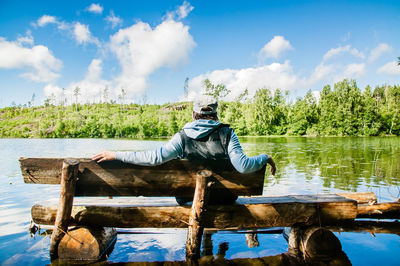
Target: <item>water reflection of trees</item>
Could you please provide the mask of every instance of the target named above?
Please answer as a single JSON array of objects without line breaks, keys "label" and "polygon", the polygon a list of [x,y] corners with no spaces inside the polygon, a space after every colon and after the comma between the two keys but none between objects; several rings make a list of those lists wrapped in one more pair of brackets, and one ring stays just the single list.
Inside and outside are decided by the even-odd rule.
[{"label": "water reflection of trees", "polygon": [[303,174],[308,181],[314,178],[321,178],[322,186],[329,188],[334,188],[352,191],[356,191],[362,183],[370,187],[378,186],[391,186],[400,184],[400,164],[396,163],[400,160],[400,139],[395,137],[347,137],[343,138],[339,137],[304,138],[290,137],[270,137],[260,138],[243,138],[244,147],[247,153],[252,155],[264,152],[273,156],[280,170],[276,177],[277,180],[289,177],[294,174]]}]

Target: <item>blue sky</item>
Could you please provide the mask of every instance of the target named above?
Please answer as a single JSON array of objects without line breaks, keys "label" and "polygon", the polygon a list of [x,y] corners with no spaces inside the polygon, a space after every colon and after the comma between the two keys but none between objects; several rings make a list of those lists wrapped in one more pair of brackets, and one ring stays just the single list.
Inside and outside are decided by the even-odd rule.
[{"label": "blue sky", "polygon": [[331,85],[345,78],[356,79],[360,89],[367,85],[400,84],[400,67],[396,65],[396,59],[400,54],[400,1],[192,1],[22,1],[0,0],[0,107],[27,103],[35,93],[35,105],[41,104],[48,96],[58,103],[63,97],[69,102],[74,102],[73,89],[80,87],[78,102],[96,102],[104,100],[104,88],[108,88],[108,99],[121,100],[121,87],[126,91],[125,101],[156,103],[172,102],[184,99],[184,80],[189,77],[189,90],[188,99],[192,99],[203,90],[202,81],[207,77],[214,83],[223,83],[232,91],[225,100],[232,100],[247,88],[250,94],[263,87],[272,89],[281,88],[290,92],[291,97],[302,96],[309,90],[320,91],[326,83]]}]

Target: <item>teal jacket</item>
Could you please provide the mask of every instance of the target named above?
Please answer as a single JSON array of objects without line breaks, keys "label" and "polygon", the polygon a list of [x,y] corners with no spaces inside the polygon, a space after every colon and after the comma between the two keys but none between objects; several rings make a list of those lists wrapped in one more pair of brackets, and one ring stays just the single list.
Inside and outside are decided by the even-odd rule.
[{"label": "teal jacket", "polygon": [[[183,145],[179,132],[172,137],[172,139],[163,146],[154,150],[135,152],[116,152],[116,159],[128,163],[151,166],[155,165],[159,165],[176,158],[183,158]],[[256,171],[262,168],[267,163],[268,155],[263,154],[251,157],[247,157],[244,153],[242,149],[238,138],[232,129],[231,137],[228,146],[228,154],[231,162],[235,169],[241,173],[248,173]],[[204,120],[200,119],[186,124],[183,128],[187,136],[194,139],[198,139],[204,137],[221,124],[219,121],[209,120]]]}]

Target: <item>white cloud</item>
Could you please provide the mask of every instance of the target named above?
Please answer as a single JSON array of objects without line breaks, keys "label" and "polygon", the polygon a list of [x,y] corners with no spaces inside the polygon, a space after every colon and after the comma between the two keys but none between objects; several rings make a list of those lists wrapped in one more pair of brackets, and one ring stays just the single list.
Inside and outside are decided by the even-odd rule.
[{"label": "white cloud", "polygon": [[54,16],[44,15],[37,20],[37,25],[41,27],[43,27],[48,24],[57,23],[57,19]]},{"label": "white cloud", "polygon": [[118,26],[121,25],[122,25],[123,21],[122,19],[114,14],[113,10],[111,10],[109,15],[105,18],[106,21],[111,24],[111,26],[113,29]]},{"label": "white cloud", "polygon": [[[97,102],[102,100],[102,94],[105,88],[113,86],[111,81],[104,80],[101,78],[103,69],[102,66],[102,60],[98,59],[93,59],[90,64],[87,72],[83,80],[76,82],[71,83],[67,88],[69,94],[72,95],[75,88],[78,87],[80,88],[80,95],[79,100],[82,102],[89,100],[93,101],[97,101]],[[117,96],[115,92],[110,91],[110,96]]]},{"label": "white cloud", "polygon": [[146,87],[147,79],[149,75],[162,66],[175,67],[187,60],[189,52],[194,48],[195,44],[192,37],[189,32],[189,27],[184,25],[180,22],[169,19],[164,21],[153,29],[149,24],[143,22],[139,22],[127,28],[121,29],[110,38],[110,47],[112,52],[116,54],[122,69],[121,74],[115,79],[116,87],[126,89],[130,95],[142,93]]},{"label": "white cloud", "polygon": [[101,14],[103,12],[103,8],[100,4],[96,4],[92,3],[88,8],[87,6],[87,11],[98,14]]},{"label": "white cloud", "polygon": [[192,101],[197,94],[204,91],[203,82],[207,77],[213,84],[223,83],[231,92],[226,98],[226,100],[232,100],[239,96],[247,87],[249,95],[253,95],[257,89],[264,88],[277,89],[277,88],[286,90],[299,88],[305,86],[307,82],[304,78],[299,78],[293,71],[289,61],[287,59],[284,64],[274,63],[254,68],[234,69],[215,70],[209,73],[203,74],[195,77],[189,81],[190,92],[188,97]]},{"label": "white cloud", "polygon": [[184,1],[182,5],[176,8],[177,9],[171,12],[167,12],[166,16],[163,18],[166,20],[179,20],[184,18],[188,16],[188,15],[194,8],[191,4],[186,1]]},{"label": "white cloud", "polygon": [[278,58],[284,51],[293,49],[289,41],[288,41],[282,36],[276,36],[262,48],[259,53],[259,59],[272,58]]},{"label": "white cloud", "polygon": [[183,19],[183,18],[187,17],[187,16],[194,8],[191,4],[186,1],[184,1],[182,5],[178,7],[177,12],[176,10],[179,19]]},{"label": "white cloud", "polygon": [[325,61],[340,54],[345,53],[349,53],[354,56],[359,58],[364,59],[365,57],[365,55],[361,52],[355,48],[351,48],[350,44],[345,46],[340,46],[337,48],[333,48],[328,51],[323,57],[324,62]]},{"label": "white cloud", "polygon": [[33,45],[34,44],[34,40],[30,30],[27,31],[25,36],[19,36],[17,40],[17,42],[18,44],[23,46],[25,44],[29,45]]},{"label": "white cloud", "polygon": [[359,77],[365,74],[366,73],[365,64],[363,63],[359,63],[361,64],[350,64],[345,67],[344,73],[344,77],[347,78],[354,79]]},{"label": "white cloud", "polygon": [[397,63],[396,61],[392,61],[380,67],[377,71],[378,74],[384,74],[396,76],[394,75],[400,75],[400,67]]},{"label": "white cloud", "polygon": [[25,71],[21,76],[36,82],[52,82],[60,76],[57,71],[61,69],[62,63],[60,60],[53,56],[52,52],[47,47],[42,45],[38,45],[31,47],[24,47],[22,42],[10,42],[0,36],[0,68],[11,69],[21,69]]},{"label": "white cloud", "polygon": [[371,63],[375,61],[383,54],[387,52],[391,52],[392,51],[392,47],[385,43],[380,43],[376,48],[371,51],[368,61]]},{"label": "white cloud", "polygon": [[97,45],[99,45],[99,43],[98,39],[93,36],[92,35],[89,29],[89,26],[87,25],[81,24],[80,22],[76,22],[74,25],[73,33],[75,38],[78,43],[78,44],[82,44],[93,43]]},{"label": "white cloud", "polygon": [[[103,92],[106,87],[110,88],[112,85],[111,81],[104,80],[101,78],[103,69],[102,66],[102,60],[98,59],[93,59],[90,64],[88,68],[87,72],[82,80],[75,82],[70,83],[64,91],[59,85],[50,84],[46,85],[43,90],[46,96],[49,97],[54,94],[55,98],[55,103],[59,103],[63,100],[65,100],[69,103],[75,102],[74,91],[76,87],[80,88],[78,99],[78,101],[82,103],[91,102],[98,102],[102,100]],[[110,89],[110,96],[116,98],[117,94]],[[64,99],[61,99],[62,96]]]}]

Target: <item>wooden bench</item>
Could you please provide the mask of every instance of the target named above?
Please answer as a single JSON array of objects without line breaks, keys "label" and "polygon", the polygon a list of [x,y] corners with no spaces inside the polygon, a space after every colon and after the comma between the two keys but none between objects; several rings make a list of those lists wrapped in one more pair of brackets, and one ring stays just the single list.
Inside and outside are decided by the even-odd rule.
[{"label": "wooden bench", "polygon": [[[199,256],[201,239],[204,228],[229,229],[264,228],[278,226],[291,226],[295,224],[329,224],[334,221],[355,219],[357,215],[357,201],[335,194],[299,196],[261,197],[263,190],[265,167],[255,173],[241,174],[234,169],[230,163],[174,160],[158,166],[141,166],[114,161],[97,163],[89,159],[37,158],[20,158],[21,169],[25,183],[46,184],[62,184],[58,206],[41,204],[32,206],[32,218],[36,224],[55,225],[51,239],[50,252],[52,259],[58,257],[58,245],[70,226],[112,227],[133,228],[188,228],[186,251],[187,258],[196,260]],[[210,193],[229,193],[239,196],[253,196],[239,198],[234,205],[207,205],[207,198]],[[143,198],[137,196],[154,197],[193,197],[193,205],[179,206],[173,198]],[[90,196],[87,198],[74,200],[74,196]],[[100,196],[117,197],[111,199],[103,198],[91,198]],[[130,196],[136,198],[118,198]]]}]

